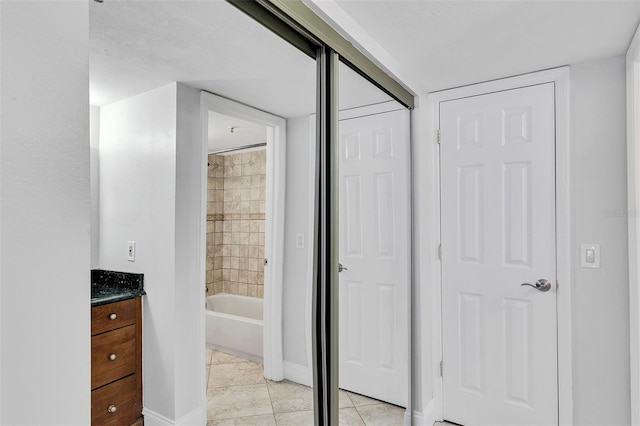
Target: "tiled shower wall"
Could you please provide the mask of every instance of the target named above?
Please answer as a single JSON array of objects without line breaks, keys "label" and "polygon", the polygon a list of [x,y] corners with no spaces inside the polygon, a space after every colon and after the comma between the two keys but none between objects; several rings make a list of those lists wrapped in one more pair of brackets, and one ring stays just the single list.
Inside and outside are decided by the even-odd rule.
[{"label": "tiled shower wall", "polygon": [[261,150],[224,156],[218,155],[209,155],[208,180],[207,229],[207,261],[206,282],[207,294],[228,293],[262,298],[264,293],[264,254],[266,179],[266,150]]}]

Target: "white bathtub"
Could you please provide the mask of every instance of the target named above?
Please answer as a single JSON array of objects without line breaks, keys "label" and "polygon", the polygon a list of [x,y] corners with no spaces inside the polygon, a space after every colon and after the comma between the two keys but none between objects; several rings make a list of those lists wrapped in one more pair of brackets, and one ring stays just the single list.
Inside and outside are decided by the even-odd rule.
[{"label": "white bathtub", "polygon": [[211,348],[257,362],[262,362],[263,356],[263,299],[222,293],[206,297],[205,325],[206,345]]}]

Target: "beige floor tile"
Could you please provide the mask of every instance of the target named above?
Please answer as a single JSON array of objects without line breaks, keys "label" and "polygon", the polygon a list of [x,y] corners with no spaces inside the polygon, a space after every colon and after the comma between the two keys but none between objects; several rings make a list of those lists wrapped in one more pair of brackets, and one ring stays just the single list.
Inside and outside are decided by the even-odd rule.
[{"label": "beige floor tile", "polygon": [[239,362],[245,362],[246,360],[238,357],[221,352],[217,350],[206,348],[212,351],[211,364],[221,364]]},{"label": "beige floor tile", "polygon": [[358,412],[353,406],[349,408],[343,408],[339,410],[339,424],[343,426],[365,426],[365,424],[361,418]]},{"label": "beige floor tile", "polygon": [[357,409],[362,419],[367,426],[404,426],[404,421],[405,409],[403,408],[383,403],[380,404],[363,406],[357,406]]},{"label": "beige floor tile", "polygon": [[207,395],[207,418],[210,420],[216,420],[272,414],[272,408],[266,383],[256,385],[234,386],[219,388],[209,388]]},{"label": "beige floor tile", "polygon": [[338,404],[339,402],[339,408],[347,408],[352,407],[354,406],[347,392],[343,390],[339,389],[339,399]]},{"label": "beige floor tile", "polygon": [[379,404],[383,404],[385,402],[375,399],[371,398],[351,392],[347,392],[349,397],[356,408],[362,406],[375,405]]},{"label": "beige floor tile", "polygon": [[267,381],[267,384],[273,407],[274,413],[278,413],[313,410],[313,393],[312,388],[285,380],[280,382]]},{"label": "beige floor tile", "polygon": [[243,361],[243,362],[220,364],[212,364],[210,367],[210,373],[208,387],[209,388],[256,384],[265,383],[262,366],[253,362]]},{"label": "beige floor tile", "polygon": [[208,366],[211,364],[212,360],[213,352],[215,350],[208,348],[206,348],[205,351],[205,365]]},{"label": "beige floor tile", "polygon": [[231,419],[215,420],[210,420],[207,422],[207,426],[271,426],[275,426],[276,422],[273,414],[264,415],[256,416],[235,418]]},{"label": "beige floor tile", "polygon": [[281,413],[275,413],[276,424],[279,426],[314,426],[314,411],[297,411],[299,412]]}]

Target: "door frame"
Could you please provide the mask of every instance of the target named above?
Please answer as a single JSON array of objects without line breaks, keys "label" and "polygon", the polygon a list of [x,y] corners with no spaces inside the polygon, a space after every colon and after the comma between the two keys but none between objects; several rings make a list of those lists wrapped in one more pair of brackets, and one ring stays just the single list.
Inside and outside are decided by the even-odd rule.
[{"label": "door frame", "polygon": [[[421,322],[421,346],[423,403],[425,419],[443,421],[443,390],[440,363],[442,359],[442,286],[441,265],[437,252],[441,240],[440,231],[441,224],[440,211],[440,175],[439,148],[437,137],[440,119],[439,104],[445,101],[553,82],[555,86],[556,158],[556,230],[557,282],[558,394],[559,425],[573,425],[572,365],[571,268],[570,226],[571,201],[570,196],[570,75],[569,66],[431,93],[426,97],[427,107],[421,118],[426,125],[427,148],[418,152],[420,164],[434,167],[433,173],[425,173],[424,198],[428,203],[417,219],[426,224],[421,251],[429,256],[422,256],[423,267],[426,271],[419,284],[425,291],[421,291],[420,302],[422,315]],[[427,389],[432,389],[432,400],[428,394]]]},{"label": "door frame", "polygon": [[[207,170],[206,165],[208,154],[208,112],[212,111],[262,124],[268,128],[266,141],[267,163],[265,221],[265,258],[269,260],[269,265],[265,268],[264,281],[263,328],[263,353],[264,377],[274,381],[280,381],[284,379],[283,356],[282,304],[284,257],[284,230],[286,166],[286,120],[282,118],[226,98],[203,91],[201,91],[201,111],[203,170]],[[207,205],[207,172],[202,172],[201,221],[206,227]],[[200,339],[203,354],[205,349],[204,318],[204,302],[205,292],[203,287],[200,306],[203,311],[201,316]],[[200,259],[206,259],[206,233],[201,233],[200,252]],[[201,282],[206,286],[204,263],[201,269]],[[200,376],[205,377],[204,370]]]},{"label": "door frame", "polygon": [[630,320],[630,384],[631,424],[635,425],[640,424],[640,372],[640,291],[639,287],[640,271],[640,186],[637,181],[640,176],[640,123],[637,116],[640,111],[640,27],[638,27],[626,54],[627,128],[627,178],[628,204],[627,208],[628,228],[629,270],[629,298]]}]

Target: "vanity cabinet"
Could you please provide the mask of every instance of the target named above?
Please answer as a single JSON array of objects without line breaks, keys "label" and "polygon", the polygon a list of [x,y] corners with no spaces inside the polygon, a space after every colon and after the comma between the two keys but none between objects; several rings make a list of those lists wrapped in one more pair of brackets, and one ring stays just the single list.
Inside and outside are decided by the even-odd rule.
[{"label": "vanity cabinet", "polygon": [[142,315],[141,296],[130,299],[92,307],[91,338],[91,351],[92,363],[91,384],[92,394],[91,399],[92,425],[127,425],[142,424]]}]

